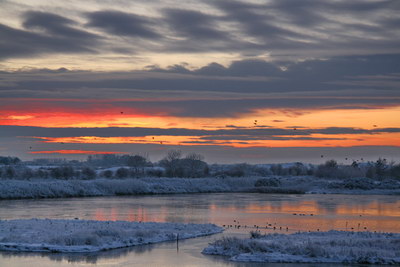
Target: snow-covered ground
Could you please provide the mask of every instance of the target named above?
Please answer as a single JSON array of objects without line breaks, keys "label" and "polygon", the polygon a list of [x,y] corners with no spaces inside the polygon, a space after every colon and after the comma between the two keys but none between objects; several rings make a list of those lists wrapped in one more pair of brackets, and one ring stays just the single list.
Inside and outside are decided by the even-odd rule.
[{"label": "snow-covered ground", "polygon": [[362,178],[341,180],[330,180],[307,176],[284,176],[282,177],[252,177],[230,178],[212,177],[214,178],[137,178],[115,179],[73,180],[58,180],[54,179],[38,180],[34,179],[30,180],[0,180],[0,199],[39,198],[102,196],[146,194],[196,193],[227,192],[249,192],[272,193],[313,193],[368,194],[395,194],[400,195],[400,181],[396,180],[384,181],[374,181],[366,178]]},{"label": "snow-covered ground", "polygon": [[210,224],[157,223],[151,222],[142,223],[138,222],[112,221],[65,220],[43,219],[31,219],[27,220],[16,220],[0,221],[0,250],[13,251],[76,252],[91,252],[116,248],[148,244],[179,239],[184,239],[213,234],[222,232],[223,228]]},{"label": "snow-covered ground", "polygon": [[227,238],[215,241],[203,250],[203,254],[221,255],[228,256],[231,261],[262,262],[313,263],[357,263],[380,264],[400,264],[400,234],[391,233],[330,231],[326,232],[297,233],[288,235],[282,234],[269,234],[247,239]]}]

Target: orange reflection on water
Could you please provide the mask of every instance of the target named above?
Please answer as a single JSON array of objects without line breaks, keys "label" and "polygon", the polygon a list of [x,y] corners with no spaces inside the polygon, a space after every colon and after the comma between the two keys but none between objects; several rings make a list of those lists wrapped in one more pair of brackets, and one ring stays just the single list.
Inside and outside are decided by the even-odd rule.
[{"label": "orange reflection on water", "polygon": [[363,205],[352,204],[350,205],[339,205],[336,209],[336,214],[352,214],[359,215],[380,216],[393,216],[400,217],[400,207],[399,203],[391,205],[379,203],[378,201],[374,201],[370,203]]},{"label": "orange reflection on water", "polygon": [[[288,227],[289,232],[298,231],[317,231],[318,229],[322,231],[333,230],[362,231],[383,231],[400,232],[400,227],[399,220],[393,217],[400,217],[400,200],[393,203],[381,203],[378,201],[374,201],[363,204],[352,203],[340,204],[333,206],[322,205],[316,201],[312,200],[294,202],[291,201],[256,203],[240,206],[236,205],[220,206],[214,204],[210,206],[210,211],[215,214],[231,213],[236,215],[234,220],[221,222],[222,225],[241,225],[241,228],[257,225],[263,227],[264,231],[278,231],[281,226],[284,231]],[[264,229],[267,225],[269,229]]]},{"label": "orange reflection on water", "polygon": [[136,208],[129,208],[128,210],[122,209],[117,208],[119,207],[113,207],[107,212],[102,208],[97,208],[94,214],[94,219],[101,221],[129,221],[150,222],[148,221],[157,222],[166,222],[167,214],[167,209],[163,206],[157,213],[151,213],[145,208],[140,207],[135,209]]},{"label": "orange reflection on water", "polygon": [[[258,226],[262,232],[278,232],[289,233],[299,231],[326,231],[331,230],[400,232],[400,226],[399,222],[400,216],[400,200],[391,202],[384,202],[376,200],[369,201],[368,198],[356,199],[352,197],[335,197],[331,199],[327,198],[322,201],[314,200],[306,196],[302,200],[264,201],[250,202],[233,199],[231,203],[218,204],[212,201],[199,207],[194,203],[180,206],[164,204],[157,206],[151,206],[141,205],[137,207],[121,207],[115,206],[109,209],[97,208],[93,218],[97,220],[119,220],[149,222],[157,222],[214,223],[221,226],[226,225],[233,225],[228,231],[241,231],[248,232]],[[357,203],[350,202],[355,200]]]}]

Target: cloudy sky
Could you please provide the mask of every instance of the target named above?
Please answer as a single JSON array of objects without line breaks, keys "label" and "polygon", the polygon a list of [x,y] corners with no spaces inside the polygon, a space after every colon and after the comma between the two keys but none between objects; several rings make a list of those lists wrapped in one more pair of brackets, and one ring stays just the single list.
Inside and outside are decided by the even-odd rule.
[{"label": "cloudy sky", "polygon": [[18,156],[24,159],[55,157],[82,158],[94,153],[131,153],[148,154],[151,160],[158,160],[170,149],[202,153],[208,162],[283,162],[294,161],[321,162],[331,158],[348,164],[352,159],[375,160],[380,156],[400,162],[400,2],[396,0],[266,0],[240,1],[228,0],[100,1],[0,0],[0,155]]}]

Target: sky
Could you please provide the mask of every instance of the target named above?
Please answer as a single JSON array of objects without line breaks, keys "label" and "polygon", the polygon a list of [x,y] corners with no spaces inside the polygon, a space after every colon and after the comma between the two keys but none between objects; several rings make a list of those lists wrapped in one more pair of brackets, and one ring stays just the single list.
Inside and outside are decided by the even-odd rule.
[{"label": "sky", "polygon": [[299,161],[318,163],[332,158],[344,164],[356,160],[365,161],[383,158],[400,162],[400,2],[396,0],[264,0],[250,0],[142,1],[106,0],[100,1],[0,0],[0,155],[17,156],[25,160],[51,157],[82,159],[91,154],[116,153],[148,155],[151,161],[160,160],[170,149],[178,149],[185,153],[201,153],[209,163],[270,163]]}]

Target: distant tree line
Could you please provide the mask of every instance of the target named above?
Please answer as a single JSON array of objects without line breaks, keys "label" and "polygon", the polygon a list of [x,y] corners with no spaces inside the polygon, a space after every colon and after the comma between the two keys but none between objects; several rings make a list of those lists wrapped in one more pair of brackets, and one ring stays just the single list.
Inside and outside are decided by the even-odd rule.
[{"label": "distant tree line", "polygon": [[340,179],[355,178],[368,178],[378,180],[389,178],[400,179],[400,165],[381,158],[374,162],[362,163],[354,162],[349,165],[338,164],[335,160],[328,160],[323,164],[317,165],[305,164],[298,162],[290,164],[257,164],[253,165],[245,163],[235,164],[207,164],[202,155],[195,153],[184,155],[178,150],[170,150],[163,159],[158,162],[152,163],[146,155],[97,155],[89,156],[86,161],[51,159],[42,159],[26,162],[22,162],[18,157],[0,157],[0,179],[7,179],[91,179],[100,178],[117,179],[143,177],[189,177],[193,178],[202,177],[239,177],[258,176],[262,177],[273,176],[315,176],[321,178],[336,178]]},{"label": "distant tree line", "polygon": [[7,156],[9,157],[0,156],[0,165],[13,165],[18,164],[22,161],[17,157],[11,157]]}]

